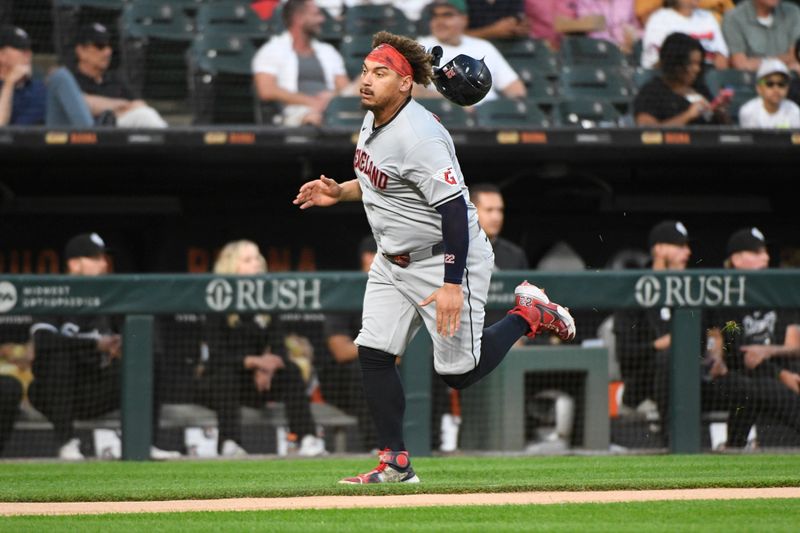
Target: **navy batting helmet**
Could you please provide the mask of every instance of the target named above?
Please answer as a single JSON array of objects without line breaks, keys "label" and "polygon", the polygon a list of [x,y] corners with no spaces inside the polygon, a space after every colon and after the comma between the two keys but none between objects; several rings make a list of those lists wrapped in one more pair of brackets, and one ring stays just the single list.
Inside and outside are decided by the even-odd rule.
[{"label": "navy batting helmet", "polygon": [[[492,86],[492,76],[483,59],[479,60],[464,54],[460,54],[442,67],[434,70],[433,82],[439,92],[450,101],[462,106],[470,106],[476,104],[488,93]],[[436,51],[434,51],[434,57],[436,57]]]}]

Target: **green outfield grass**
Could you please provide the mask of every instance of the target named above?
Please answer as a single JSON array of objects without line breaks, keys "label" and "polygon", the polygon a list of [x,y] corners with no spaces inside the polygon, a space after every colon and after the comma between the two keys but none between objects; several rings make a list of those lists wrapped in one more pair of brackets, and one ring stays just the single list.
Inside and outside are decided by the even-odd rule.
[{"label": "green outfield grass", "polygon": [[601,531],[626,532],[720,532],[767,531],[771,533],[797,531],[800,514],[800,500],[742,500],[738,501],[700,501],[528,506],[444,507],[393,509],[330,510],[141,514],[44,517],[13,517],[0,520],[0,531],[46,531],[50,533],[70,531],[113,533],[124,531],[145,531],[152,533],[163,531],[259,531],[308,533],[314,531],[339,532],[363,530],[373,532],[391,531],[420,532],[572,531],[588,532]]},{"label": "green outfield grass", "polygon": [[344,486],[336,484],[339,478],[368,470],[378,462],[372,458],[336,458],[297,460],[183,461],[160,463],[96,462],[72,463],[46,462],[18,462],[0,463],[0,501],[102,501],[294,496],[350,494],[503,492],[537,490],[590,490],[734,487],[800,486],[800,455],[754,455],[514,457],[459,457],[414,459],[414,465],[423,483],[416,485]]}]

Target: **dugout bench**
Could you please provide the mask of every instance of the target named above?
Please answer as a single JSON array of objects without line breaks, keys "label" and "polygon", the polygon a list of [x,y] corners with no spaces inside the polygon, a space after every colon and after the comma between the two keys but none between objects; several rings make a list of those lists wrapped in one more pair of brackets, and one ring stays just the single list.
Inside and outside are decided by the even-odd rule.
[{"label": "dugout bench", "polygon": [[[183,429],[191,427],[198,427],[202,428],[217,427],[217,418],[215,412],[205,407],[194,404],[163,404],[159,424],[159,429]],[[348,431],[358,426],[356,418],[345,413],[332,405],[324,403],[311,403],[312,416],[316,424],[321,425],[331,437],[334,453],[345,453],[347,449],[347,441]],[[287,431],[288,425],[284,405],[280,403],[272,403],[262,409],[242,407],[242,428],[257,426],[276,430],[276,441],[281,433]],[[30,407],[22,409],[14,425],[14,431],[51,431],[54,427],[42,414]],[[74,424],[75,429],[91,431],[97,429],[120,430],[122,426],[119,409],[96,418],[76,420]]]}]

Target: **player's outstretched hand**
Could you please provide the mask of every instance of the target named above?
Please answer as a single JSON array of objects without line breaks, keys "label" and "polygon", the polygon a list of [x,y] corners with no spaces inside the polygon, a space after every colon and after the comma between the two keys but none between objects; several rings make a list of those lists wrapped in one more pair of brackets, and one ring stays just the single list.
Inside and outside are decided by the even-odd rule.
[{"label": "player's outstretched hand", "polygon": [[460,327],[460,322],[461,312],[463,305],[463,295],[461,285],[446,283],[419,304],[424,307],[435,301],[437,324],[437,331],[440,335],[447,336],[454,336]]},{"label": "player's outstretched hand", "polygon": [[313,206],[322,207],[326,207],[336,204],[340,199],[342,192],[342,187],[335,181],[322,174],[319,179],[308,182],[302,185],[293,203],[300,206],[300,209],[306,209]]}]

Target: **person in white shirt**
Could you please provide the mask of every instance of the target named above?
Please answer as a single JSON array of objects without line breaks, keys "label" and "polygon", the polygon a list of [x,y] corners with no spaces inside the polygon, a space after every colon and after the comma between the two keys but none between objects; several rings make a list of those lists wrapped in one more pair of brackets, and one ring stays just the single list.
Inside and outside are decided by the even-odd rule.
[{"label": "person in white shirt", "polygon": [[656,68],[659,60],[659,50],[665,38],[672,33],[685,33],[698,40],[706,52],[705,63],[713,66],[718,69],[728,68],[728,60],[729,52],[718,21],[710,11],[697,8],[700,0],[666,0],[664,8],[658,10],[650,16],[645,27],[643,39],[643,49],[641,59],[641,66],[648,69]]},{"label": "person in white shirt", "polygon": [[739,123],[741,127],[750,128],[776,129],[781,128],[800,128],[800,107],[795,103],[787,99],[790,76],[788,67],[780,60],[776,58],[767,58],[762,60],[757,73],[757,89],[759,96],[747,102],[739,111]]},{"label": "person in white shirt", "polygon": [[277,102],[283,105],[282,116],[284,126],[318,125],[322,123],[323,113],[331,99],[349,85],[342,56],[332,45],[317,40],[325,17],[313,0],[288,0],[283,8],[282,14],[287,31],[272,38],[259,49],[251,62],[256,92],[261,100]]},{"label": "person in white shirt", "polygon": [[[477,104],[497,99],[501,94],[508,98],[524,98],[527,94],[525,86],[517,74],[501,54],[490,42],[483,39],[468,36],[464,34],[467,27],[466,3],[462,0],[435,0],[431,4],[431,18],[430,27],[432,35],[418,38],[418,42],[428,49],[438,45],[442,47],[443,53],[440,64],[444,65],[459,54],[464,54],[477,58],[483,58],[492,75],[492,88],[483,100]],[[416,85],[414,89],[414,96],[425,98],[442,96],[436,91]]]}]

